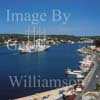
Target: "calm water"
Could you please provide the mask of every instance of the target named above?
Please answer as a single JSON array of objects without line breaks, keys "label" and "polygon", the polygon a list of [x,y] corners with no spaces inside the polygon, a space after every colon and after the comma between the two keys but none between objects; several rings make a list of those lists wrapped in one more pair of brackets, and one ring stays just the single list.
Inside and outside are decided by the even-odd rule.
[{"label": "calm water", "polygon": [[0,100],[7,100],[13,98],[21,97],[22,96],[29,95],[33,93],[48,90],[53,88],[28,88],[30,87],[25,88],[24,89],[22,85],[20,88],[16,86],[13,88],[9,79],[8,76],[20,76],[18,77],[25,75],[29,76],[29,75],[38,77],[38,75],[40,75],[40,79],[45,79],[43,78],[50,79],[63,79],[68,78],[65,74],[64,72],[67,67],[73,68],[74,69],[78,69],[79,64],[78,61],[82,59],[82,58],[77,51],[77,49],[87,45],[90,45],[88,44],[66,44],[62,45],[57,45],[53,46],[47,51],[39,53],[27,54],[18,54],[18,52],[16,51],[10,51],[5,47],[0,47]]}]

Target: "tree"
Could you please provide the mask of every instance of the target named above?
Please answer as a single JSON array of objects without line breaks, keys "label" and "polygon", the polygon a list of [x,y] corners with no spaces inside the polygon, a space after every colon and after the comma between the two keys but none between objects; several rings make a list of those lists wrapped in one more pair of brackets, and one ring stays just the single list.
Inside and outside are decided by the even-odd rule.
[{"label": "tree", "polygon": [[96,39],[95,41],[94,39],[94,44],[96,47],[100,47],[100,40]]}]

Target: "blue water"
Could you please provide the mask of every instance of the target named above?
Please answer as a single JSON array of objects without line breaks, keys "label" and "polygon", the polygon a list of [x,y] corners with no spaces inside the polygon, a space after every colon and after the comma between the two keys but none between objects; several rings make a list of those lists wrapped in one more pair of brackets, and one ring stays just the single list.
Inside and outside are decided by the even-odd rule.
[{"label": "blue water", "polygon": [[40,79],[64,79],[69,78],[64,74],[65,69],[69,67],[73,69],[78,69],[79,63],[78,63],[81,59],[82,61],[82,57],[77,51],[77,49],[82,47],[85,46],[90,45],[88,44],[65,44],[61,45],[57,45],[51,46],[51,48],[47,51],[42,52],[38,53],[28,54],[20,54],[16,51],[9,51],[5,46],[1,47],[0,48],[0,100],[6,100],[14,98],[22,97],[23,96],[30,95],[34,93],[49,90],[53,88],[37,88],[31,87],[24,88],[22,85],[20,88],[16,86],[14,87],[12,87],[11,82],[8,76],[25,76],[23,75],[29,76],[29,75],[38,77],[38,75],[40,75]]}]

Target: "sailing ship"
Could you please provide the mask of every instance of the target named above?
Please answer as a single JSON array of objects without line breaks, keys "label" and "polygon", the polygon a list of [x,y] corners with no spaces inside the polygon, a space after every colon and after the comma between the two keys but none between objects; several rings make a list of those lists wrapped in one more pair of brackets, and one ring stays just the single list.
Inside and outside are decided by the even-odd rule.
[{"label": "sailing ship", "polygon": [[28,37],[27,35],[28,40],[26,44],[23,43],[23,45],[20,45],[18,48],[18,50],[22,53],[28,53],[39,52],[47,50],[49,47],[50,49],[50,45],[46,43],[47,40],[45,34],[43,39],[40,39],[40,33],[39,35],[39,39],[36,40],[35,35],[35,27],[34,29],[34,40],[33,44],[30,40],[29,33],[29,29],[28,32]]}]

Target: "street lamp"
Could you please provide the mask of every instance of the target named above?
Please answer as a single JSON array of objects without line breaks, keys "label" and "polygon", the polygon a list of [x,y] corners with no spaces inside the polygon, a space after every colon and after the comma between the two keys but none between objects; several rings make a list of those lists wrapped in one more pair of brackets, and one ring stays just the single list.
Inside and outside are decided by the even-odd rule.
[{"label": "street lamp", "polygon": [[98,85],[98,80],[99,76],[97,74],[96,76],[97,81],[96,84],[96,89],[98,92],[99,83]]},{"label": "street lamp", "polygon": [[97,82],[98,84],[98,80],[99,76],[97,74],[96,76]]}]

